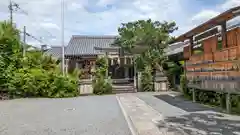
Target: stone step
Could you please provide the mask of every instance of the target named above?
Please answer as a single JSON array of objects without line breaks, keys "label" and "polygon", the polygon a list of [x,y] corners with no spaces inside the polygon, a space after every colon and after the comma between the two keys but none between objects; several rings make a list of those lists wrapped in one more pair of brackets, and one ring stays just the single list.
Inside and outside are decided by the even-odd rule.
[{"label": "stone step", "polygon": [[116,88],[133,88],[133,85],[114,85],[111,87]]},{"label": "stone step", "polygon": [[135,92],[134,89],[133,85],[113,85],[113,93],[134,93]]},{"label": "stone step", "polygon": [[133,90],[113,90],[112,93],[114,94],[127,93],[135,93],[135,91]]},{"label": "stone step", "polygon": [[132,84],[132,83],[131,79],[126,79],[128,78],[124,79],[112,79],[112,83],[115,84]]}]

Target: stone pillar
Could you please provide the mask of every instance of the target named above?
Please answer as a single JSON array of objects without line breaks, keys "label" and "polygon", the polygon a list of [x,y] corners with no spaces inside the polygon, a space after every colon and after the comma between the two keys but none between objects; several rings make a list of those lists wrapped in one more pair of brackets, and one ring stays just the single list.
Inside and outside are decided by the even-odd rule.
[{"label": "stone pillar", "polygon": [[124,75],[125,79],[129,79],[129,68],[127,67],[123,67],[125,68]]},{"label": "stone pillar", "polygon": [[124,65],[128,64],[127,63],[127,58],[128,57],[124,56]]},{"label": "stone pillar", "polygon": [[68,72],[69,60],[70,59],[65,59],[65,71],[66,75]]},{"label": "stone pillar", "polygon": [[194,87],[192,90],[192,96],[193,102],[196,102],[196,91]]},{"label": "stone pillar", "polygon": [[232,94],[228,93],[226,95],[226,110],[229,115],[231,112],[231,95]]},{"label": "stone pillar", "polygon": [[[110,53],[106,52],[105,55],[106,60],[107,59],[106,63],[107,62],[106,64],[108,65],[108,54]],[[106,76],[105,74],[107,80],[108,76],[108,69],[106,69]]]},{"label": "stone pillar", "polygon": [[138,82],[137,77],[137,70],[135,61],[135,57],[133,57],[133,61],[134,69],[134,89],[136,93],[137,91],[137,80]]},{"label": "stone pillar", "polygon": [[75,64],[75,68],[79,69],[77,68],[79,68],[79,64],[78,61],[74,61],[77,62]]}]

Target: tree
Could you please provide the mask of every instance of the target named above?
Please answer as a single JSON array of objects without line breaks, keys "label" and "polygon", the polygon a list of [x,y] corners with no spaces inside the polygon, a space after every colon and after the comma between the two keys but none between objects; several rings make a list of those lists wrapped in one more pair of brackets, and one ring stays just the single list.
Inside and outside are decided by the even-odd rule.
[{"label": "tree", "polygon": [[58,62],[50,56],[44,54],[40,51],[36,50],[27,51],[25,56],[22,55],[22,48],[24,44],[20,40],[19,31],[8,22],[0,22],[0,73],[0,101],[4,97],[12,98],[19,97],[70,97],[78,95],[78,78],[71,76],[63,76],[60,71],[58,66]]},{"label": "tree", "polygon": [[166,56],[164,50],[170,42],[174,39],[170,34],[171,33],[178,29],[177,28],[175,22],[171,22],[171,23],[165,21],[162,23],[158,21],[153,21],[150,19],[146,20],[140,20],[132,22],[124,23],[118,28],[119,37],[116,40],[114,44],[116,44],[120,46],[125,52],[128,52],[134,54],[134,51],[135,47],[141,48],[145,48],[147,49],[135,58],[136,62],[137,70],[143,71],[142,72],[142,86],[141,86],[144,91],[152,91],[154,90],[153,83],[153,77],[154,70],[158,70],[163,71],[162,66],[166,59]]},{"label": "tree", "polygon": [[148,47],[147,51],[143,52],[137,59],[137,63],[139,71],[140,70],[142,70],[145,64],[150,65],[154,68],[160,68],[162,63],[166,58],[164,54],[164,50],[170,42],[174,39],[170,34],[171,33],[178,29],[177,28],[175,22],[170,22],[170,23],[165,21],[162,23],[158,21],[153,21],[150,19],[146,20],[140,20],[132,22],[124,23],[118,28],[119,37],[116,40],[114,44],[116,44],[120,46],[123,50],[128,52],[133,53],[133,49],[137,46]]}]

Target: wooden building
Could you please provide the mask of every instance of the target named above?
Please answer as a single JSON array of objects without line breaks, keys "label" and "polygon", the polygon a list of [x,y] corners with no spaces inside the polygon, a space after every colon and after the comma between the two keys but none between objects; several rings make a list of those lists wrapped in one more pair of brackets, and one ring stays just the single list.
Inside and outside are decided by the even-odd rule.
[{"label": "wooden building", "polygon": [[[240,27],[235,27],[227,28],[227,21],[228,21],[240,15],[240,5],[227,11],[210,20],[180,36],[176,40],[176,42],[186,42],[188,39],[189,45],[184,47],[183,52],[183,57],[185,61],[185,75],[188,81],[188,85],[187,86],[193,90],[193,98],[195,101],[195,94],[194,90],[197,89],[215,91],[227,93],[227,109],[229,112],[230,102],[229,104],[230,94],[240,94]],[[195,50],[200,50],[197,54]]]},{"label": "wooden building", "polygon": [[[66,66],[65,67],[67,72],[71,72],[76,68],[77,68],[81,69],[84,73],[84,78],[86,79],[90,79],[91,77],[91,71],[95,66],[95,62],[97,58],[102,56],[107,55],[108,59],[109,69],[109,75],[114,79],[133,79],[133,57],[129,55],[120,55],[121,49],[121,48],[111,45],[115,42],[116,36],[82,36],[78,35],[80,36],[74,36],[70,39],[69,43],[65,48],[65,62]],[[61,59],[61,47],[53,47],[46,52],[50,54],[54,57]]]}]

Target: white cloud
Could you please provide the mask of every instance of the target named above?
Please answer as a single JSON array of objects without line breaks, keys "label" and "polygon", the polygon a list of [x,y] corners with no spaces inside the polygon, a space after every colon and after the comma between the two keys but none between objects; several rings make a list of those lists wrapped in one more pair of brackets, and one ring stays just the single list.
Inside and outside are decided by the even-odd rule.
[{"label": "white cloud", "polygon": [[115,0],[99,0],[96,5],[100,6],[104,6],[115,3],[117,1]]},{"label": "white cloud", "polygon": [[237,7],[235,6],[240,6],[240,0],[227,0],[223,5],[222,3],[221,8],[225,10],[229,9],[230,8]]},{"label": "white cloud", "polygon": [[203,10],[197,14],[196,15],[192,17],[192,21],[205,21],[210,19],[220,14],[221,13],[216,11],[210,10]]},{"label": "white cloud", "polygon": [[40,23],[40,26],[44,27],[48,29],[55,29],[60,30],[60,28],[57,24],[46,22],[42,23]]},{"label": "white cloud", "polygon": [[[214,8],[201,10],[201,11],[196,14],[191,18],[191,22],[189,22],[189,25],[195,27],[200,24],[216,16],[225,11],[230,9],[231,8],[238,6],[240,6],[240,0],[225,0],[224,2],[218,5]],[[228,24],[234,25],[235,24],[240,23],[240,17],[237,17],[233,19],[228,22]]]},{"label": "white cloud", "polygon": [[[177,24],[185,27],[180,27],[181,32],[185,31],[186,26],[184,26],[185,22],[190,17],[184,15],[188,13],[187,9],[182,9],[182,0],[99,0],[96,2],[89,0],[65,0],[65,44],[67,44],[71,36],[74,35],[88,34],[97,35],[102,34],[106,35],[111,34],[109,35],[117,34],[117,28],[121,23],[135,20],[140,19],[146,19],[150,18],[154,20],[158,20],[161,21],[165,20],[169,21],[172,20],[176,20]],[[23,9],[29,14],[27,15],[21,14],[20,15],[18,11],[14,16],[14,20],[18,25],[18,27],[22,29],[24,25],[27,26],[27,31],[33,35],[38,38],[42,38],[45,43],[52,45],[61,45],[61,31],[59,27],[61,26],[61,0],[13,0]],[[6,6],[8,5],[8,0],[1,0],[0,5],[0,19],[7,19],[8,14]],[[28,42],[36,44],[36,41],[28,37]],[[99,12],[94,12],[94,10],[98,11],[99,7],[102,10]],[[114,5],[111,7],[107,7],[107,5]],[[90,7],[93,11],[89,11]]]}]

